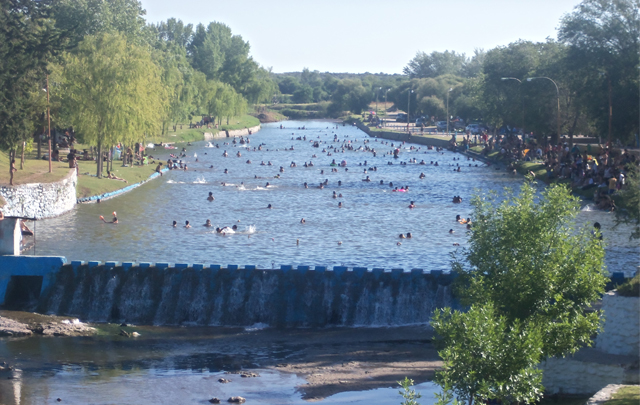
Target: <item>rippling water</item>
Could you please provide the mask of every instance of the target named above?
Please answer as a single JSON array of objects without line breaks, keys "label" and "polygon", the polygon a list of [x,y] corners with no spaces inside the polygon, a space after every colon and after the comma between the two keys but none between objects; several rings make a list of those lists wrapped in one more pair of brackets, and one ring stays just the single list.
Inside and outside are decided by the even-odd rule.
[{"label": "rippling water", "polygon": [[[448,151],[439,152],[422,147],[412,151],[409,146],[370,138],[355,127],[335,126],[334,122],[284,122],[286,129],[279,129],[279,124],[266,124],[261,131],[251,136],[249,145],[223,145],[228,139],[218,139],[219,148],[206,148],[203,141],[187,148],[189,171],[175,170],[131,192],[100,204],[81,205],[59,218],[37,221],[37,255],[64,255],[70,260],[102,260],[154,262],[256,265],[263,268],[277,267],[283,264],[332,266],[337,265],[391,268],[449,269],[449,253],[455,249],[454,242],[466,246],[465,227],[454,221],[457,214],[467,218],[471,213],[470,201],[475,189],[501,191],[504,186],[517,188],[523,180]],[[611,271],[635,271],[640,250],[636,244],[628,240],[629,228],[612,228],[612,215],[587,209],[578,216],[581,222],[601,221],[607,245],[607,263]],[[365,140],[379,153],[347,150],[329,156],[321,150],[340,146],[345,139],[359,149]],[[224,236],[215,233],[214,227],[239,225],[239,232]],[[100,223],[99,216],[110,217],[112,211],[117,211],[119,222],[117,226]],[[342,167],[334,174],[330,162],[348,161],[347,171]],[[409,193],[391,192],[390,181],[396,186],[409,186]],[[399,233],[411,232],[413,237],[397,245]],[[169,151],[159,150],[151,154],[166,161]],[[426,165],[413,164],[399,165],[413,158],[426,161]],[[401,146],[400,159],[386,154]],[[463,204],[451,203],[453,195],[463,196]],[[205,219],[211,219],[214,228],[204,228]],[[206,201],[209,190],[214,193],[215,201]],[[323,190],[316,187],[326,179],[329,183]],[[194,226],[189,229],[182,227],[187,219]],[[320,149],[312,147],[312,141],[321,141]],[[416,209],[408,209],[409,201],[415,201]],[[261,161],[272,162],[273,166],[260,166]],[[129,169],[148,170],[151,175],[154,167]],[[170,225],[174,219],[180,224],[176,229]],[[457,163],[462,167],[461,172],[453,171]],[[333,191],[344,197],[332,199]],[[315,167],[302,167],[311,160]],[[291,139],[304,135],[307,141]],[[263,151],[252,150],[262,144]],[[363,171],[376,166],[378,171]],[[422,171],[427,178],[418,179]],[[340,142],[333,142],[336,133]],[[363,182],[368,175],[372,182]],[[288,167],[295,161],[298,167]],[[230,157],[222,156],[225,149]]]}]

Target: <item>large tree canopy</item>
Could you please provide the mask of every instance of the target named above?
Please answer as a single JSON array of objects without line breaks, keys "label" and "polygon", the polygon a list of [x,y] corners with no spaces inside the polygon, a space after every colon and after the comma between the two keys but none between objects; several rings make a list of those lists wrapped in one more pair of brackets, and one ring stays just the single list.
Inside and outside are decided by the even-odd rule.
[{"label": "large tree canopy", "polygon": [[[61,80],[62,84],[61,96],[68,107],[66,111],[68,120],[82,137],[83,141],[100,148],[122,142],[130,144],[141,140],[145,133],[156,132],[161,124],[159,119],[164,115],[168,91],[162,83],[160,70],[154,63],[148,50],[130,43],[122,35],[115,33],[103,33],[95,36],[87,36],[74,53],[67,54]],[[96,175],[101,178],[102,170],[100,158]]]},{"label": "large tree canopy", "polygon": [[609,99],[612,103],[612,135],[626,143],[631,140],[640,131],[638,117],[640,109],[640,79],[638,73],[640,66],[640,0],[586,0],[577,6],[574,12],[565,16],[562,20],[558,35],[559,40],[569,45],[567,62],[574,75],[581,76],[588,79],[580,89],[580,102],[594,122],[600,134],[608,134],[609,116]]},{"label": "large tree canopy", "polygon": [[41,102],[46,74],[46,66],[63,47],[63,41],[60,32],[53,27],[51,16],[51,1],[7,0],[0,0],[0,146],[6,149],[13,149],[29,137],[34,129],[33,124],[39,114],[43,113],[44,109]]}]

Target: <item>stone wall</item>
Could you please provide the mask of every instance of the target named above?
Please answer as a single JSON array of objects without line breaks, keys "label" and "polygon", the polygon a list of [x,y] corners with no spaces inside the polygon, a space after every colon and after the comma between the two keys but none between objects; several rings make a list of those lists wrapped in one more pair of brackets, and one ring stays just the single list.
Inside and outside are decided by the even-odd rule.
[{"label": "stone wall", "polygon": [[638,357],[640,354],[640,298],[636,297],[628,297],[618,296],[616,291],[612,291],[607,293],[603,296],[602,307],[604,311],[605,322],[603,332],[598,335],[596,339],[596,347],[601,351],[608,353],[620,355],[628,355]]},{"label": "stone wall", "polygon": [[76,203],[76,194],[77,174],[75,169],[70,169],[66,178],[60,181],[51,183],[40,183],[26,184],[14,186],[4,186],[0,187],[0,195],[6,203],[2,208],[3,213],[8,216],[22,217],[40,219],[54,217],[62,214],[73,209]]},{"label": "stone wall", "polygon": [[543,385],[547,393],[582,394],[593,394],[609,384],[622,383],[629,379],[627,369],[623,364],[630,360],[624,358],[618,359],[619,356],[612,355],[608,356],[593,349],[582,349],[574,356],[563,358],[551,358],[542,363],[543,373]]}]

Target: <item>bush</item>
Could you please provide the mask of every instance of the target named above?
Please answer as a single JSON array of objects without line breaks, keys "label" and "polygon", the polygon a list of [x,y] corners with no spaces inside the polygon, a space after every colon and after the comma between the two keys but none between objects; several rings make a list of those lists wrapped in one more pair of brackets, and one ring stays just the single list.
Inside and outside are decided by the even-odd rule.
[{"label": "bush", "polygon": [[618,295],[626,297],[640,297],[640,274],[637,274],[635,277],[629,280],[617,287]]}]

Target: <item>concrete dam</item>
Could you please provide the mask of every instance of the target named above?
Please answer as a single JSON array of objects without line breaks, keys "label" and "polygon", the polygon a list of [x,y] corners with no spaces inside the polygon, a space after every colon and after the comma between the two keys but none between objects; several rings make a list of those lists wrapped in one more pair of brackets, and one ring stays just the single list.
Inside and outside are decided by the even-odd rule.
[{"label": "concrete dam", "polygon": [[66,265],[64,258],[0,256],[0,301],[6,309],[27,310],[48,314],[75,316],[87,322],[121,322],[155,325],[185,325],[246,326],[261,323],[275,327],[386,326],[427,323],[435,309],[449,306],[458,307],[450,289],[454,274],[416,269],[412,271],[338,267],[330,269],[320,266],[283,266],[279,269],[258,269],[253,266],[234,266],[176,264],[172,268],[166,263],[126,263],[74,262]]}]

